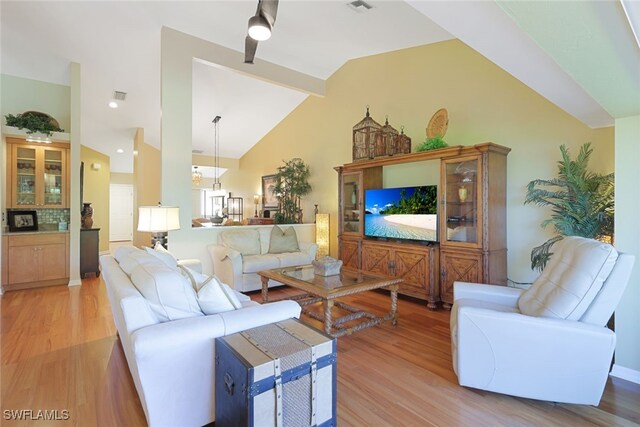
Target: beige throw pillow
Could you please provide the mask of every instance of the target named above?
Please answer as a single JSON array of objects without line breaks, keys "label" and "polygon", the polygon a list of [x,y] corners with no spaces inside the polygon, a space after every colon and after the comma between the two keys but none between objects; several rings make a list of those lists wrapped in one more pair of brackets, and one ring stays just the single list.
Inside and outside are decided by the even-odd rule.
[{"label": "beige throw pillow", "polygon": [[269,253],[275,254],[291,252],[298,252],[300,251],[297,238],[297,235],[294,227],[289,227],[284,231],[277,225],[272,228],[270,238]]},{"label": "beige throw pillow", "polygon": [[261,253],[259,232],[255,229],[237,229],[235,230],[230,230],[224,231],[219,235],[220,243],[226,247],[233,249],[239,252],[243,255],[256,255]]}]

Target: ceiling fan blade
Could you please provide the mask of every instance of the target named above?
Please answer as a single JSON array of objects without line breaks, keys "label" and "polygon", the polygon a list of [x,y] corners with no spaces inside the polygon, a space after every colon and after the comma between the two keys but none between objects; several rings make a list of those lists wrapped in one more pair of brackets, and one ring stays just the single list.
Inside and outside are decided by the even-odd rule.
[{"label": "ceiling fan blade", "polygon": [[247,35],[245,39],[245,58],[244,62],[249,64],[253,64],[253,62],[255,55],[258,43],[258,42]]},{"label": "ceiling fan blade", "polygon": [[259,12],[264,16],[273,28],[276,18],[279,0],[260,0],[258,7]]}]

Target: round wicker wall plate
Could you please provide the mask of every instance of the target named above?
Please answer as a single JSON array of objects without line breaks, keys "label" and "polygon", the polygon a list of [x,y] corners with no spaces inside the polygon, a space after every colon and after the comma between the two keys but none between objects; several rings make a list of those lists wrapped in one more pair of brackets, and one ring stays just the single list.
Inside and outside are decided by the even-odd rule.
[{"label": "round wicker wall plate", "polygon": [[446,109],[442,108],[435,113],[430,120],[426,129],[426,134],[428,138],[431,138],[440,135],[438,136],[444,137],[448,127],[448,113]]}]

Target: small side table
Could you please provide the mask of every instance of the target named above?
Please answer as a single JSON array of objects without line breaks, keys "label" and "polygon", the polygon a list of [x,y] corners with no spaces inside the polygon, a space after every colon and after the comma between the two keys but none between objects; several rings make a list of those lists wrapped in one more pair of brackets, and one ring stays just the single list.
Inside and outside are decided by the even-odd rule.
[{"label": "small side table", "polygon": [[80,274],[82,278],[86,277],[87,273],[95,273],[96,278],[100,276],[99,262],[99,232],[100,228],[92,228],[90,229],[81,229],[80,238]]}]

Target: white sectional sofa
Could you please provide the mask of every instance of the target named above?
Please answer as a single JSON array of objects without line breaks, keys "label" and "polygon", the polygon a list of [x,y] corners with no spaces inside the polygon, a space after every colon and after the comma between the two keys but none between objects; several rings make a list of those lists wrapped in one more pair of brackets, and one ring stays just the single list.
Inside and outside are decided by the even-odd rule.
[{"label": "white sectional sofa", "polygon": [[[316,243],[298,241],[294,227],[283,225],[270,227],[238,228],[222,231],[218,236],[218,243],[208,246],[215,275],[234,289],[243,292],[261,289],[261,281],[257,271],[310,264],[315,258],[317,250]],[[281,285],[279,282],[269,281],[269,287]]]},{"label": "white sectional sofa", "polygon": [[[103,255],[100,260],[114,319],[129,367],[149,425],[154,426],[200,426],[213,422],[215,417],[214,375],[215,369],[215,338],[263,325],[300,316],[300,307],[295,301],[283,301],[260,305],[241,294],[229,289],[238,308],[207,316],[197,306],[204,307],[200,302],[200,291],[190,294],[191,281],[182,282],[180,268],[168,266],[159,259],[141,250],[130,247],[117,249],[115,256]],[[172,307],[165,296],[167,291],[181,301]],[[159,298],[149,297],[150,291]]]}]

